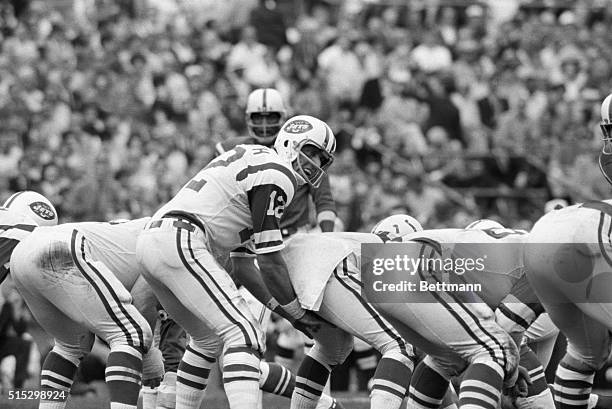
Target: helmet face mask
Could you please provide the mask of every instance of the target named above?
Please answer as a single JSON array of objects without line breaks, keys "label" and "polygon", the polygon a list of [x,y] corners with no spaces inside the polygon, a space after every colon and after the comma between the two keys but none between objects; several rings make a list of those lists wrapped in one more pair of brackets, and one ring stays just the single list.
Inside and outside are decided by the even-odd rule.
[{"label": "helmet face mask", "polygon": [[[307,183],[315,188],[319,187],[322,181],[323,176],[334,160],[333,156],[319,145],[312,141],[305,140],[296,145],[297,156],[292,163],[294,169],[304,180]],[[319,161],[319,164],[315,163],[312,157],[318,157]]]},{"label": "helmet face mask", "polygon": [[253,112],[248,114],[246,120],[249,131],[249,134],[257,140],[266,144],[272,143],[280,130],[285,116],[279,112]]}]

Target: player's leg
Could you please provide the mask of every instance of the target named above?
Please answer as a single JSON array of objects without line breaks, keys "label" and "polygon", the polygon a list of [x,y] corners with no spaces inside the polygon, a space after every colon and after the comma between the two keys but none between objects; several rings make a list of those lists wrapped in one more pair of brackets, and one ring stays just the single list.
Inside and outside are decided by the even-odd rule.
[{"label": "player's leg", "polygon": [[41,399],[39,409],[61,409],[65,408],[75,375],[82,358],[92,347],[94,338],[93,334],[69,318],[52,303],[36,291],[30,291],[28,287],[31,283],[32,275],[22,276],[22,271],[18,268],[11,272],[18,289],[24,299],[34,318],[47,333],[55,338],[54,346],[45,358],[41,370],[41,390],[53,399]]},{"label": "player's leg", "polygon": [[[142,371],[142,354],[149,348],[152,338],[151,330],[146,321],[131,303],[131,296],[115,276],[102,264],[92,259],[89,250],[89,242],[75,229],[68,236],[61,238],[40,235],[33,240],[24,241],[22,248],[16,248],[16,258],[10,269],[18,272],[21,283],[36,296],[49,300],[68,318],[97,335],[110,345],[110,353],[107,361],[106,378],[109,389],[112,408],[130,408],[136,406],[141,383]],[[56,338],[61,339],[60,334],[53,334]]]},{"label": "player's leg", "polygon": [[457,302],[445,293],[431,293],[432,303],[421,302],[412,304],[377,304],[385,316],[404,338],[428,354],[419,373],[414,376],[410,386],[410,405],[419,408],[437,407],[442,401],[448,387],[450,377],[464,371],[464,380],[459,391],[460,405],[472,405],[485,408],[495,407],[499,401],[503,384],[513,384],[518,362],[518,350],[508,335],[495,323],[493,311],[484,304],[464,304]]},{"label": "player's leg", "polygon": [[[346,258],[335,270],[326,287],[318,314],[335,325],[345,333],[359,338],[378,350],[382,356],[374,376],[371,397],[371,406],[379,408],[395,408],[401,406],[413,368],[415,358],[411,347],[379,313],[360,296],[361,284],[358,279],[357,261],[353,255]],[[335,348],[343,353],[341,361],[328,352],[327,339],[315,334],[315,347],[304,360],[310,367],[310,373],[322,380],[327,380],[328,374],[324,370],[330,369],[333,365],[343,362],[350,350],[346,353],[342,348],[353,345],[348,341]],[[295,398],[300,386],[300,373],[305,365],[303,364],[298,373]],[[315,386],[310,392],[319,392],[324,384]]]},{"label": "player's leg", "polygon": [[[139,239],[137,252],[146,271],[145,275],[165,309],[192,338],[196,348],[198,342],[211,331],[220,337],[224,346],[224,383],[230,407],[256,408],[259,391],[259,359],[264,347],[262,343],[263,336],[257,322],[252,316],[230,277],[217,263],[206,247],[204,234],[185,222],[178,223],[173,219],[162,219],[162,226],[144,231]],[[196,378],[202,378],[205,372],[205,360],[212,357],[201,353],[194,347],[192,352],[188,348],[183,359],[188,370],[197,372]],[[188,320],[181,314],[181,310],[187,310],[191,312]],[[177,378],[177,395],[181,380]],[[208,333],[202,335],[203,326]],[[186,357],[194,358],[187,363]],[[164,287],[167,291],[161,291]]]}]

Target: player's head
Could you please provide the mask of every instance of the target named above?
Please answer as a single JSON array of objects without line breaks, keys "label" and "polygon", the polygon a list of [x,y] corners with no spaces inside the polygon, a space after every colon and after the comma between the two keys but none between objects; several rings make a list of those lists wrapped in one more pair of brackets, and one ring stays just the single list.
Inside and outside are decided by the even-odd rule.
[{"label": "player's head", "polygon": [[504,227],[502,224],[494,220],[488,219],[479,219],[469,224],[464,228],[467,230],[476,230],[497,229],[495,228],[503,229]]},{"label": "player's head", "polygon": [[291,118],[284,123],[273,146],[280,156],[290,163],[300,185],[307,183],[315,188],[319,186],[326,171],[333,162],[336,143],[335,137],[329,126],[324,122],[314,117],[306,115],[300,115]]},{"label": "player's head", "polygon": [[602,133],[603,146],[602,151],[599,156],[599,166],[605,178],[612,184],[612,94],[609,94],[602,103],[601,108],[601,119],[600,126]]},{"label": "player's head", "polygon": [[245,115],[249,135],[253,137],[260,143],[267,146],[272,145],[286,117],[286,110],[281,95],[277,90],[270,88],[259,88],[250,93],[247,100]]},{"label": "player's head", "polygon": [[45,196],[33,191],[21,191],[14,194],[6,200],[2,207],[9,209],[17,213],[28,216],[40,226],[55,226],[58,222],[57,212],[51,202]]},{"label": "player's head", "polygon": [[384,241],[400,241],[403,236],[416,232],[423,231],[423,228],[419,222],[414,218],[408,215],[402,214],[396,214],[388,217],[380,221],[372,228],[371,233],[378,235]]}]

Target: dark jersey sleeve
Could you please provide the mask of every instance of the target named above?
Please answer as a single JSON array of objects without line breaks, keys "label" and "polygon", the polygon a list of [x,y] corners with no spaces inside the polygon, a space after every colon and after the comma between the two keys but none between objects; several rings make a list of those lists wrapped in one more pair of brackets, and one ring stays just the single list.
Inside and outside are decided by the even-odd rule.
[{"label": "dark jersey sleeve", "polygon": [[336,213],[336,208],[334,200],[332,194],[329,179],[329,177],[326,173],[323,178],[320,186],[312,192],[317,214],[323,211],[331,211]]}]

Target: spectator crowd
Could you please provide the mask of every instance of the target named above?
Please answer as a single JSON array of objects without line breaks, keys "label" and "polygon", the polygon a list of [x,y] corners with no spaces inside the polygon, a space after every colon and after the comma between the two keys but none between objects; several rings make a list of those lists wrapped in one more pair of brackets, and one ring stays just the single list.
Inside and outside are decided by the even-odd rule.
[{"label": "spectator crowd", "polygon": [[53,201],[63,220],[103,220],[150,215],[213,157],[213,146],[221,140],[245,133],[244,102],[254,87],[275,87],[284,97],[291,114],[311,114],[328,122],[338,138],[337,158],[330,171],[332,186],[345,229],[362,230],[392,211],[407,211],[428,227],[457,226],[476,218],[492,216],[517,227],[526,227],[541,214],[544,202],[555,196],[573,201],[604,197],[608,187],[597,169],[599,104],[611,90],[612,16],[606,0],[541,2],[509,0],[503,2],[447,1],[273,1],[83,0],[48,2],[33,0],[0,3],[0,199],[22,188],[38,190]]}]

